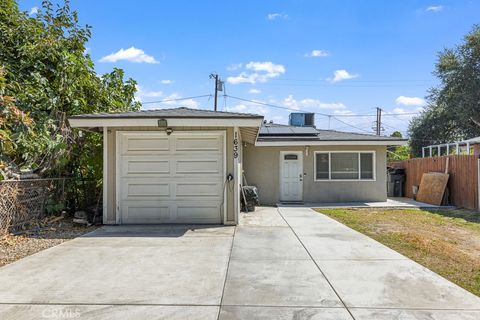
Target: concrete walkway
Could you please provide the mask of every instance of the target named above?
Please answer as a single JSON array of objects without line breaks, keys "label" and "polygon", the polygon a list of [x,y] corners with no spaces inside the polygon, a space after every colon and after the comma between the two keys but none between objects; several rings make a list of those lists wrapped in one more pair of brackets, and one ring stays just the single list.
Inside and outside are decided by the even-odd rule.
[{"label": "concrete walkway", "polygon": [[[456,208],[453,206],[439,206],[416,201],[410,198],[404,197],[391,197],[386,200],[388,201],[372,202],[345,202],[341,203],[337,202],[333,203],[306,203],[302,205],[302,207],[311,208],[376,208],[399,209],[410,209],[414,208],[437,209],[447,209]],[[284,207],[300,207],[297,205],[291,205],[279,204],[279,206]]]},{"label": "concrete walkway", "polygon": [[254,213],[243,214],[238,227],[135,226],[105,227],[89,234],[0,268],[0,319],[237,319],[326,319],[330,320],[415,319],[480,319],[480,299],[401,255],[327,217],[306,208],[260,208]]}]

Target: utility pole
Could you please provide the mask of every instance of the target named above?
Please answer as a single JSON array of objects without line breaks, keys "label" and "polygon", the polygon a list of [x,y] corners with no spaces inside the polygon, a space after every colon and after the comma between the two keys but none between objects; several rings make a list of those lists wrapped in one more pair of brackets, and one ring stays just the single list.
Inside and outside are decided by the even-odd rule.
[{"label": "utility pole", "polygon": [[223,91],[223,83],[220,79],[218,74],[214,73],[211,73],[209,77],[210,79],[214,79],[215,80],[215,84],[214,101],[214,111],[217,111],[217,105],[218,95],[218,91]]},{"label": "utility pole", "polygon": [[378,107],[377,106],[377,111],[376,128],[376,135],[380,136],[381,134],[381,117],[382,109]]}]

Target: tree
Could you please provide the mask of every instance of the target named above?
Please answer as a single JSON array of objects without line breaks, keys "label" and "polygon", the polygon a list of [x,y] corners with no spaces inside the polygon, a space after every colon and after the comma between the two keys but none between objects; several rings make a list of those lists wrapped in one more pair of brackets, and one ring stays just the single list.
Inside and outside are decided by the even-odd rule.
[{"label": "tree", "polygon": [[15,0],[1,0],[0,5],[0,75],[0,173],[5,173],[6,167],[32,169],[44,176],[70,175],[76,178],[80,177],[95,179],[101,183],[102,138],[99,134],[87,132],[80,138],[76,132],[70,129],[66,120],[70,115],[99,112],[132,111],[140,109],[140,103],[135,100],[136,82],[132,79],[124,80],[124,71],[116,68],[110,73],[99,76],[95,72],[93,60],[85,52],[85,46],[91,35],[91,26],[79,26],[77,12],[71,10],[67,0],[61,5],[54,6],[51,1],[43,1],[42,6],[35,18],[29,17],[27,13],[20,11]]},{"label": "tree", "polygon": [[476,25],[464,38],[463,43],[452,49],[446,49],[439,54],[434,74],[439,78],[440,82],[439,86],[430,90],[428,98],[429,104],[419,117],[414,118],[410,124],[409,131],[413,153],[418,156],[421,154],[421,146],[455,141],[480,136],[480,26]]},{"label": "tree", "polygon": [[[405,145],[407,146],[395,146],[387,147],[387,160],[388,162],[395,161],[405,160],[410,158],[410,149],[409,145]],[[392,137],[399,138],[403,138],[403,137],[400,131],[395,131],[389,136]]]}]

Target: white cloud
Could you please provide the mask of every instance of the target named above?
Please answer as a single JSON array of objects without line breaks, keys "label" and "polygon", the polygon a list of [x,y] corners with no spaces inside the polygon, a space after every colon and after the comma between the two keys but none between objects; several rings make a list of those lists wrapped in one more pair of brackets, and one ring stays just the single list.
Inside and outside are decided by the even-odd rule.
[{"label": "white cloud", "polygon": [[257,104],[246,102],[248,103],[244,103],[238,104],[234,106],[229,106],[226,111],[233,112],[248,113],[253,114],[257,114],[265,116],[266,116],[271,112],[265,107],[263,107]]},{"label": "white cloud", "polygon": [[[188,100],[171,101],[167,101],[162,103],[162,104],[173,107],[185,107],[189,108],[198,109],[200,108],[200,104],[198,101],[191,99],[186,99]],[[183,97],[177,93],[172,93],[164,98],[164,100],[165,100],[179,99]]]},{"label": "white cloud", "polygon": [[231,76],[227,78],[227,82],[231,84],[249,83],[254,84],[258,82],[262,83],[266,82],[270,79],[275,78],[280,76],[286,72],[286,70],[284,66],[280,64],[275,64],[269,61],[259,62],[251,61],[244,66],[246,71],[242,71],[239,75],[235,76]]},{"label": "white cloud", "polygon": [[281,73],[285,73],[285,68],[284,66],[279,64],[275,64],[269,61],[263,62],[252,62],[254,61],[250,62],[246,65],[246,69],[253,70],[259,72],[264,71],[268,73],[274,73],[272,74]]},{"label": "white cloud", "polygon": [[261,90],[254,88],[250,89],[248,92],[251,94],[260,94],[261,92]]},{"label": "white cloud", "polygon": [[141,102],[145,100],[145,98],[158,98],[163,96],[163,92],[161,91],[151,91],[143,89],[141,86],[137,85],[136,87],[137,91],[135,94],[135,96],[136,100]]},{"label": "white cloud", "polygon": [[289,108],[296,110],[307,108],[311,110],[316,108],[324,110],[345,110],[348,108],[342,103],[337,102],[333,103],[328,103],[317,99],[307,98],[301,100],[297,100],[292,96],[294,95],[290,95],[283,100],[283,105]]},{"label": "white cloud", "polygon": [[435,6],[431,6],[427,7],[425,11],[428,12],[438,12],[444,9],[445,8],[441,5],[437,5]]},{"label": "white cloud", "polygon": [[[166,108],[174,108],[183,107],[195,109],[199,109],[201,104],[197,101],[192,99],[180,100],[174,100],[176,99],[180,99],[183,97],[177,93],[173,93],[169,95],[163,95],[162,98],[163,102],[154,103],[142,105],[143,110],[159,109]],[[156,92],[150,92],[153,94]]]},{"label": "white cloud", "polygon": [[357,74],[351,74],[347,71],[343,69],[340,70],[336,70],[334,73],[334,78],[328,78],[327,80],[331,81],[332,82],[337,82],[341,81],[356,78],[360,76]]},{"label": "white cloud", "polygon": [[271,13],[267,15],[267,19],[271,21],[279,19],[287,19],[288,17],[288,15],[284,13]]},{"label": "white cloud", "polygon": [[173,82],[174,81],[167,79],[162,80],[160,81],[162,85],[163,84],[172,84]]},{"label": "white cloud", "polygon": [[143,63],[154,64],[159,63],[154,57],[146,54],[143,50],[133,47],[127,49],[123,49],[123,48],[116,52],[109,55],[105,56],[100,59],[100,62],[116,62],[122,60],[137,63]]},{"label": "white cloud", "polygon": [[343,110],[334,110],[334,114],[337,115],[353,115],[354,113],[354,112],[350,110],[345,109]]},{"label": "white cloud", "polygon": [[35,15],[39,12],[39,8],[35,6],[31,8],[28,14],[30,15],[28,16],[32,16]]},{"label": "white cloud", "polygon": [[329,56],[329,53],[327,51],[323,50],[313,50],[310,52],[305,54],[306,57],[325,57]]},{"label": "white cloud", "polygon": [[412,106],[422,106],[426,105],[426,101],[423,99],[419,97],[414,97],[400,96],[398,97],[397,97],[395,101],[397,105]]}]

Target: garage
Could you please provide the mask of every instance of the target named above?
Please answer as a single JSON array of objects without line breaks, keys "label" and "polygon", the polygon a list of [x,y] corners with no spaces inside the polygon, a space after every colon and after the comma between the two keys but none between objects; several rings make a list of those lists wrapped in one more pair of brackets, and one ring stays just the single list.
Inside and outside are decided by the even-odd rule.
[{"label": "garage", "polygon": [[243,163],[243,149],[246,144],[254,145],[263,120],[263,116],[251,114],[179,107],[181,108],[140,110],[128,112],[82,114],[69,117],[70,126],[76,130],[96,133],[103,138],[103,192],[102,199],[103,223],[108,225],[123,224],[220,224],[233,225],[237,223],[240,210],[240,189],[242,181]]},{"label": "garage", "polygon": [[117,131],[117,162],[117,209],[118,223],[125,224],[178,223],[209,223],[218,224],[222,222],[222,215],[224,202],[225,152],[225,131],[195,132],[174,132],[170,134],[163,132],[144,132]]}]

